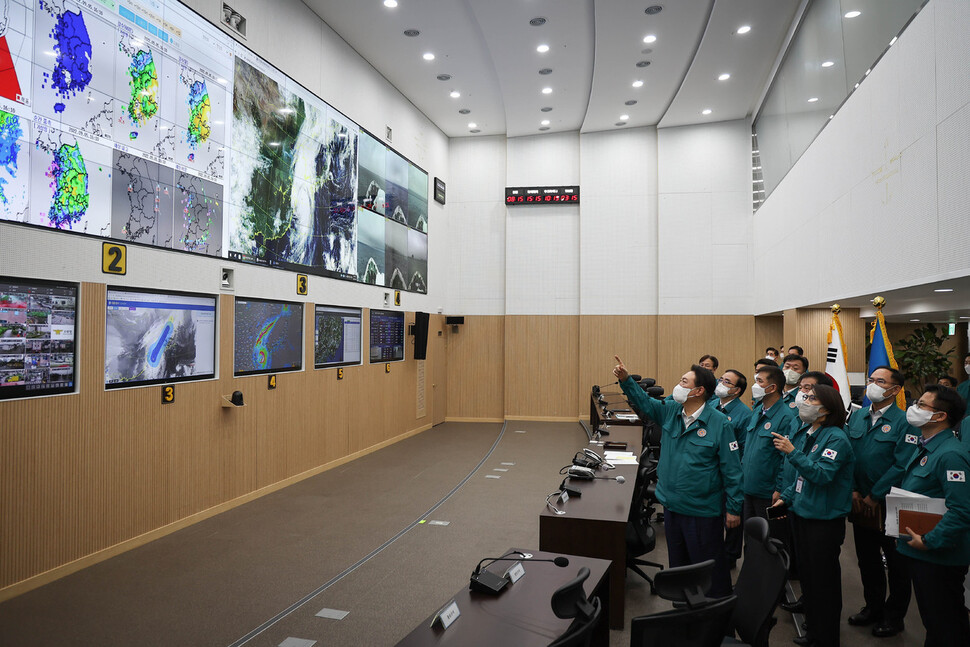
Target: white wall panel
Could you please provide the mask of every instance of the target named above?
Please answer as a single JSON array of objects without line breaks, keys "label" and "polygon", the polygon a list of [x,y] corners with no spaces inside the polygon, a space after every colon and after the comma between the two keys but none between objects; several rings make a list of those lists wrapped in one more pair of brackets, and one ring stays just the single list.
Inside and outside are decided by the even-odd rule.
[{"label": "white wall panel", "polygon": [[946,118],[939,126],[938,133],[938,238],[939,265],[942,272],[966,272],[970,247],[970,134],[970,103],[966,103],[960,110]]},{"label": "white wall panel", "polygon": [[934,16],[935,36],[935,76],[937,91],[937,116],[942,121],[970,102],[970,83],[967,83],[968,63],[970,59],[970,41],[967,37],[970,20],[970,4],[964,0],[935,0],[922,11],[932,10]]}]

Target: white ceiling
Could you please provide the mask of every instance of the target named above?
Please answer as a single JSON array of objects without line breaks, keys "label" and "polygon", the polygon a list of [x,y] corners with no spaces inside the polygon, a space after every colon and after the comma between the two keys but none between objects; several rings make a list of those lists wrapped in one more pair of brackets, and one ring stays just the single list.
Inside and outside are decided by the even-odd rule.
[{"label": "white ceiling", "polygon": [[[871,318],[875,316],[875,309],[870,302],[877,296],[882,296],[887,300],[883,312],[886,321],[903,323],[912,322],[956,323],[967,322],[970,318],[970,277],[965,276],[942,281],[915,286],[883,290],[870,294],[846,298],[827,303],[820,303],[805,307],[816,308],[827,308],[837,301],[842,308],[861,308],[860,315],[864,318]],[[939,292],[935,290],[952,290],[948,292]]]},{"label": "white ceiling", "polygon": [[[466,0],[398,0],[398,7],[386,8],[381,0],[302,0],[449,137],[504,135],[510,137],[539,134],[542,119],[549,119],[549,132],[575,131],[590,132],[641,126],[675,126],[750,117],[799,7],[800,0]],[[644,11],[655,4],[663,10],[651,16]],[[529,25],[537,16],[547,19],[542,26]],[[735,33],[740,25],[751,25],[748,34]],[[415,38],[403,35],[408,28],[421,31]],[[550,47],[544,55],[535,50],[542,43]],[[433,61],[422,60],[426,51],[436,55]],[[645,44],[643,38],[655,34],[656,42]],[[716,78],[724,72],[732,76],[724,82]],[[451,75],[450,81],[436,80],[439,74]],[[644,81],[642,88],[631,87],[635,79]],[[448,96],[454,89],[462,94],[458,99]],[[552,87],[552,94],[541,94],[543,87]],[[615,125],[627,114],[625,125]]]}]

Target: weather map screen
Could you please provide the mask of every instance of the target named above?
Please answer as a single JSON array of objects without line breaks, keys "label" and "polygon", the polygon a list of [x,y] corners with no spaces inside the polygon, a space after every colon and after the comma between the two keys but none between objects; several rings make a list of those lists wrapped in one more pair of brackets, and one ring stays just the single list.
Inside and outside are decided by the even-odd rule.
[{"label": "weather map screen", "polygon": [[77,284],[51,282],[7,277],[0,277],[0,400],[13,398],[73,392],[75,383],[76,349],[76,327],[78,296]]},{"label": "weather map screen", "polygon": [[104,376],[107,389],[213,378],[215,362],[216,296],[108,287],[107,293]]},{"label": "weather map screen", "polygon": [[[427,271],[420,242],[412,250],[405,228],[428,234],[428,175],[324,101],[177,0],[0,0],[0,220],[426,293]],[[361,228],[360,211],[396,225],[388,242],[374,217]]]},{"label": "weather map screen", "polygon": [[358,308],[349,308],[334,306],[316,305],[315,313],[314,364],[316,368],[326,368],[361,364],[362,348],[362,310]]},{"label": "weather map screen", "polygon": [[279,302],[237,298],[235,302],[234,327],[234,376],[240,376],[298,370],[302,369],[303,351],[302,339],[303,327],[303,305],[298,303]]},{"label": "weather map screen", "polygon": [[371,363],[375,363],[395,361],[400,361],[404,359],[404,313],[400,312],[371,309],[370,314],[370,353],[369,358]]}]

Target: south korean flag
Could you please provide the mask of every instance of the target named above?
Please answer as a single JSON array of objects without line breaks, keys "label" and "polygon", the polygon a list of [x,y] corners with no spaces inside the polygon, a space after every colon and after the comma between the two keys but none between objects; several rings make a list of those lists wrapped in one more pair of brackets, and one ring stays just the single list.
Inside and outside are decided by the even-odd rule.
[{"label": "south korean flag", "polygon": [[837,451],[829,448],[823,450],[822,455],[823,458],[826,458],[831,460],[835,460],[837,456]]},{"label": "south korean flag", "polygon": [[956,482],[965,483],[966,481],[965,471],[947,470],[946,474],[948,482]]}]

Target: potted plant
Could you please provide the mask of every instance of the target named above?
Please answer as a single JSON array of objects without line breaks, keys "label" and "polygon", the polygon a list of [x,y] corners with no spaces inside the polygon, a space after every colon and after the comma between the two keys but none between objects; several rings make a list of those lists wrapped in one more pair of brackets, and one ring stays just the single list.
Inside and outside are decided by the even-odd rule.
[{"label": "potted plant", "polygon": [[925,387],[927,379],[949,374],[951,367],[951,360],[949,356],[953,353],[953,349],[943,352],[940,348],[949,336],[941,330],[938,330],[931,322],[916,329],[907,337],[897,342],[893,351],[900,368],[911,382],[922,392]]}]

